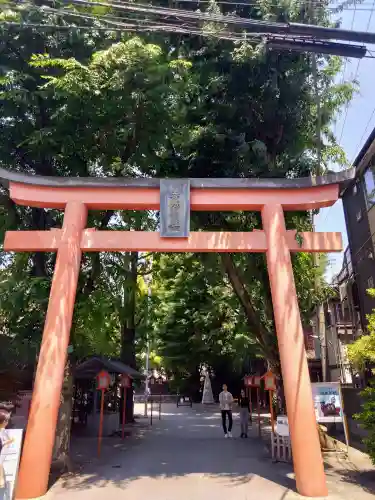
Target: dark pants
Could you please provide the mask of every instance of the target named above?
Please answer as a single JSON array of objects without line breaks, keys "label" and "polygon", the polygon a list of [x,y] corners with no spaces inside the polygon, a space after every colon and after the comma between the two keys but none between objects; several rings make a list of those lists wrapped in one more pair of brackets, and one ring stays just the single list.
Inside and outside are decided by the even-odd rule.
[{"label": "dark pants", "polygon": [[225,435],[227,432],[226,417],[228,416],[229,425],[228,430],[228,432],[231,432],[233,423],[232,415],[232,411],[230,410],[223,410],[221,411],[222,419],[222,424]]}]

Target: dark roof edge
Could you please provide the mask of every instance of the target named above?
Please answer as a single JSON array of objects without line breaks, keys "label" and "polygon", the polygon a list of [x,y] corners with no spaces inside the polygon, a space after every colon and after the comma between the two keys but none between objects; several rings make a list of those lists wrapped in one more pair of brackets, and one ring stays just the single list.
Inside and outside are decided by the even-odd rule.
[{"label": "dark roof edge", "polygon": [[[355,169],[351,169],[343,171],[329,174],[324,176],[312,177],[305,177],[292,179],[278,178],[273,179],[255,178],[196,178],[188,179],[192,188],[231,188],[238,189],[242,188],[255,189],[259,188],[270,189],[305,188],[336,184],[340,184],[342,188],[340,191],[355,177]],[[88,187],[92,188],[111,187],[130,187],[137,188],[160,187],[160,178],[137,178],[115,177],[97,178],[99,177],[53,177],[24,174],[0,168],[0,182],[3,186],[8,187],[10,182],[46,187]]]},{"label": "dark roof edge", "polygon": [[[355,159],[353,163],[353,168],[355,171],[355,177],[351,181],[347,183],[343,190],[341,194],[343,195],[346,189],[355,182],[356,179],[361,175],[368,165],[372,157],[375,153],[375,127],[371,133],[366,140],[360,151]],[[371,152],[371,148],[373,151],[371,155],[370,154],[367,162],[366,160],[366,155]]]},{"label": "dark roof edge", "polygon": [[355,160],[354,161],[353,165],[356,169],[359,166],[365,155],[370,148],[372,144],[375,140],[375,128],[374,128],[371,133],[362,147]]}]

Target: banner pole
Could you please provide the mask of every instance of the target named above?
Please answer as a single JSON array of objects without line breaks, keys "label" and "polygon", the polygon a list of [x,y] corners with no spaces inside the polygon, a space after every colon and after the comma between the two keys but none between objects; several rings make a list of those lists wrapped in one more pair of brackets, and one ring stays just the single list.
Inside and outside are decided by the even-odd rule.
[{"label": "banner pole", "polygon": [[252,405],[252,386],[250,386],[249,389],[249,402],[250,416],[250,420],[252,423],[252,414],[253,410]]},{"label": "banner pole", "polygon": [[126,414],[126,387],[124,387],[123,396],[123,406],[122,425],[122,438],[124,441],[125,436],[125,432]]},{"label": "banner pole", "polygon": [[274,417],[273,406],[272,395],[273,391],[269,390],[269,395],[270,413],[271,423],[272,433],[274,433]]},{"label": "banner pole", "polygon": [[105,389],[101,389],[101,399],[100,418],[99,426],[98,443],[98,457],[100,457],[101,451],[101,446],[103,427],[104,407],[104,395]]},{"label": "banner pole", "polygon": [[258,432],[260,438],[261,436],[261,425],[260,408],[260,389],[261,388],[257,387],[257,402],[258,420]]},{"label": "banner pole", "polygon": [[345,412],[344,401],[343,396],[341,383],[339,383],[339,392],[341,401],[341,405],[343,421],[344,432],[346,441],[347,449],[347,454],[349,454],[349,431],[346,413]]}]

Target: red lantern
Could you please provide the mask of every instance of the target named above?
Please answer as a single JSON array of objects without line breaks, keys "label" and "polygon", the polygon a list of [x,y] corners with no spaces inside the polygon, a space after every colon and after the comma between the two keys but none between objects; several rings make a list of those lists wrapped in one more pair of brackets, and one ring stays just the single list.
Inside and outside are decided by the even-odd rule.
[{"label": "red lantern", "polygon": [[272,391],[276,391],[276,378],[274,374],[270,371],[269,371],[263,376],[265,385],[265,390]]},{"label": "red lantern", "polygon": [[131,381],[130,377],[126,374],[122,374],[121,379],[121,386],[124,388],[130,388],[131,386]]},{"label": "red lantern", "polygon": [[111,381],[111,378],[108,372],[104,370],[101,370],[97,376],[97,389],[100,390],[104,390],[108,389],[109,386]]},{"label": "red lantern", "polygon": [[253,387],[260,387],[261,381],[261,377],[258,375],[254,376],[253,377],[253,381],[252,383]]},{"label": "red lantern", "polygon": [[253,377],[251,376],[245,376],[244,379],[244,383],[245,387],[251,387],[252,385],[252,381]]}]

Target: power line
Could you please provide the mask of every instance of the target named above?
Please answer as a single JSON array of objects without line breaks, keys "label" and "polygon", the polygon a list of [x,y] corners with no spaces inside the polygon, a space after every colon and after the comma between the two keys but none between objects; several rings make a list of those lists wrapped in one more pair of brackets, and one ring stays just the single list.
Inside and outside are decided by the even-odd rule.
[{"label": "power line", "polygon": [[[247,2],[232,0],[216,0],[215,4],[224,5],[241,6],[260,7],[260,3]],[[211,3],[211,0],[177,0],[178,4],[183,3],[196,4],[198,5],[203,4],[207,4]],[[357,11],[373,11],[373,8],[362,8],[362,7],[367,5],[371,6],[371,3],[361,3],[361,8],[352,7],[343,7],[343,10],[348,11],[356,10]],[[325,1],[315,1],[310,2],[311,4],[323,7],[328,10],[332,11],[337,12],[337,7],[333,7],[327,6]],[[301,8],[305,6],[305,1],[303,0],[291,2],[288,7],[292,7],[296,6]],[[286,7],[281,5],[275,4],[271,4],[267,3],[267,7],[278,8],[282,9]]]},{"label": "power line", "polygon": [[[349,101],[346,106],[346,108],[344,120],[340,138],[339,142],[341,145],[341,142],[343,135],[349,108]],[[370,28],[372,18],[375,5],[375,0],[374,0],[372,6],[372,7],[367,24],[366,28],[366,32],[368,32]],[[355,73],[353,80],[355,81],[359,73],[360,64],[361,60],[359,58],[357,65]],[[354,15],[353,17],[353,23],[354,21]]]},{"label": "power line", "polygon": [[[27,23],[3,22],[1,26],[24,29],[28,29],[33,28],[57,31],[62,30],[81,30],[115,32],[150,32],[155,31],[170,32],[188,34],[193,34],[201,36],[210,37],[224,40],[235,41],[245,40],[243,36],[239,36],[223,34],[218,34],[213,32],[185,29],[178,26],[170,26],[166,25],[154,26],[141,26],[128,24],[121,28],[113,27],[84,26],[74,25],[59,25],[49,24]],[[246,38],[246,40],[255,41],[251,39]]]},{"label": "power line", "polygon": [[[337,284],[338,284],[348,278],[353,277],[357,277],[359,273],[358,272],[354,272],[354,264],[357,265],[366,257],[362,256],[363,257],[357,259],[356,257],[365,249],[365,247],[370,240],[372,240],[375,235],[374,231],[361,246],[356,252],[353,256],[352,254],[351,256],[350,245],[346,247],[349,248],[350,256],[350,261],[352,269],[351,274],[349,271],[349,265],[346,263],[344,261],[341,269],[333,278],[334,281],[336,279]],[[342,279],[339,283],[339,280],[338,279],[343,269],[347,270],[347,278]],[[345,255],[345,250],[344,253]]]},{"label": "power line", "polygon": [[[370,117],[367,123],[364,131],[358,144],[356,149],[358,150],[365,136],[369,126],[375,114],[375,106],[374,109],[373,109]],[[375,58],[374,55],[373,58]]]},{"label": "power line", "polygon": [[[339,142],[340,145],[341,143],[341,142],[344,130],[348,112],[349,106],[349,101],[346,105],[345,114],[341,131]],[[344,84],[346,68],[347,64],[347,58],[345,58],[343,73],[341,84],[342,85]],[[353,30],[356,12],[356,0],[355,2],[355,6],[352,19],[351,26],[351,30]]]},{"label": "power line", "polygon": [[[245,40],[259,42],[263,39],[270,50],[291,50],[299,52],[307,52],[343,55],[360,58],[366,56],[366,46],[351,45],[321,40],[313,37],[313,33],[309,33],[310,30],[323,29],[316,26],[293,24],[270,23],[258,20],[251,20],[239,17],[202,14],[198,12],[194,13],[179,9],[145,7],[141,4],[130,4],[126,2],[121,3],[93,2],[86,0],[72,0],[73,4],[93,6],[93,5],[108,6],[128,10],[137,14],[147,14],[151,13],[166,18],[170,24],[130,18],[131,24],[124,23],[122,18],[114,17],[115,21],[111,20],[106,16],[92,16],[88,14],[79,13],[70,9],[57,9],[45,6],[35,6],[35,8],[48,12],[52,12],[58,15],[76,17],[96,21],[100,20],[106,24],[125,31],[165,32],[201,35],[236,41]],[[175,22],[181,23],[181,18],[187,21],[202,21],[221,22],[226,25],[231,24],[235,26],[239,23],[242,28],[252,27],[249,38],[247,33],[236,33],[223,28],[217,36],[211,29],[207,30],[200,27],[191,27],[188,23],[180,24],[174,24],[170,17],[176,17]],[[298,31],[297,36],[289,32],[291,27]],[[8,26],[15,26],[23,23],[7,23]],[[143,26],[134,23],[145,22]]]},{"label": "power line", "polygon": [[[368,128],[375,113],[375,106],[370,117],[367,123],[364,131],[358,144],[356,149],[358,150],[361,146],[361,144],[364,138]],[[373,12],[371,12],[367,25],[367,30],[369,30],[371,23]],[[370,53],[371,55],[368,57],[375,58],[372,54],[370,51]],[[375,0],[373,2],[373,6],[375,6]],[[354,161],[355,157],[354,155],[352,162]],[[356,152],[355,155],[357,154]]]},{"label": "power line", "polygon": [[80,5],[89,7],[98,6],[108,7],[121,10],[128,10],[135,12],[151,13],[157,15],[165,16],[166,15],[181,18],[198,20],[209,22],[218,22],[226,24],[234,25],[252,32],[268,34],[290,35],[306,37],[315,37],[328,40],[332,39],[359,42],[375,43],[375,33],[371,33],[352,31],[306,24],[294,23],[279,23],[245,18],[233,15],[228,15],[224,16],[219,14],[194,12],[182,9],[176,9],[148,6],[141,4],[125,2],[119,3],[108,1],[74,0],[70,0],[68,5]]},{"label": "power line", "polygon": [[[90,20],[96,22],[100,21],[115,27],[115,29],[95,26],[91,28],[95,30],[99,29],[103,31],[154,31],[175,32],[187,34],[193,34],[235,41],[245,40],[245,36],[241,33],[237,34],[223,30],[219,33],[205,30],[198,27],[190,27],[187,22],[182,25],[178,24],[173,24],[173,20],[169,20],[172,24],[162,24],[157,21],[152,21],[145,19],[139,19],[127,17],[122,17],[110,16],[112,19],[102,16],[96,16],[87,14],[83,14],[78,12],[66,9],[66,10],[55,9],[51,7],[47,7],[35,6],[35,8],[44,12],[49,12],[61,16],[75,17],[86,20]],[[37,23],[26,23],[6,22],[1,25],[16,27],[32,27],[41,29],[45,28],[50,30],[53,26],[57,29],[86,29],[89,27],[70,25],[56,25]],[[260,38],[246,36],[247,41],[252,41],[259,42]],[[134,24],[139,22],[149,24],[141,26]],[[124,19],[132,20],[132,23],[125,23]]]},{"label": "power line", "polygon": [[[363,57],[366,53],[366,48],[362,46],[323,41],[302,36],[284,35],[278,37],[267,33],[269,24],[259,21],[254,24],[257,26],[267,24],[267,29],[260,28],[258,32],[250,31],[252,38],[243,33],[237,34],[222,28],[219,38],[235,41],[245,40],[258,42],[263,39],[269,49],[284,50],[292,50],[300,52],[316,52],[329,54],[346,55],[350,55],[353,57]],[[58,15],[64,15],[97,21],[98,19],[107,24],[129,31],[148,31],[176,32],[181,33],[209,36],[213,36],[213,31],[198,27],[191,27],[187,24],[182,25],[178,24],[162,24],[152,21],[142,21],[146,24],[141,27],[133,22],[139,22],[139,19],[135,19],[131,18],[132,24],[124,23],[122,19],[115,17],[116,21],[112,21],[104,16],[92,16],[88,14],[78,13],[69,9],[56,9],[49,7],[35,7],[47,12],[52,12]],[[188,16],[187,20],[196,20],[196,16]],[[87,4],[86,0],[72,0],[81,3]],[[157,12],[163,11],[162,17],[165,17],[164,11],[167,9],[157,9]],[[135,11],[144,14],[144,8]],[[156,9],[147,9],[147,11],[154,13]],[[231,19],[236,22],[236,17]],[[103,2],[97,2],[97,4],[103,4]],[[21,23],[13,23],[14,26]],[[186,16],[175,16],[184,18]],[[259,40],[253,38],[258,36]],[[182,11],[185,15],[187,11]],[[225,16],[225,21],[229,18]],[[94,3],[89,2],[91,6]],[[152,22],[153,26],[149,26]]]}]

